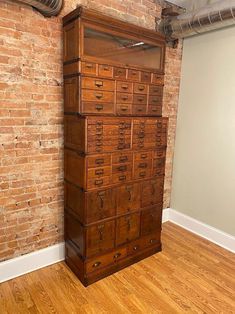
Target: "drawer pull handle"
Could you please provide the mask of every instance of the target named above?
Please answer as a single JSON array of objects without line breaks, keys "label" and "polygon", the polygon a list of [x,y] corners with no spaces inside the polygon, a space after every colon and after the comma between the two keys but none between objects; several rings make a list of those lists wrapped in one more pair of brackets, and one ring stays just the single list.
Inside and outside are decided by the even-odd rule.
[{"label": "drawer pull handle", "polygon": [[122,106],[121,109],[123,111],[127,111],[128,109],[128,107],[126,106]]},{"label": "drawer pull handle", "polygon": [[95,106],[96,110],[101,111],[99,110],[103,110],[103,105],[96,105],[96,108]]},{"label": "drawer pull handle", "polygon": [[143,97],[139,97],[136,99],[140,102],[141,102],[145,99]]},{"label": "drawer pull handle", "polygon": [[138,88],[139,91],[143,91],[145,88],[145,86],[143,85],[139,85]]},{"label": "drawer pull handle", "polygon": [[143,108],[138,108],[137,110],[138,112],[142,112],[143,110]]},{"label": "drawer pull handle", "polygon": [[138,138],[144,138],[145,137],[145,133],[139,133]]},{"label": "drawer pull handle", "polygon": [[139,166],[139,168],[143,168],[141,169],[147,168],[147,163],[140,163]]},{"label": "drawer pull handle", "polygon": [[126,176],[124,174],[123,176],[119,176],[119,181],[123,181],[126,180]]},{"label": "drawer pull handle", "polygon": [[128,161],[128,157],[126,156],[121,156],[119,159],[120,162],[123,162]]},{"label": "drawer pull handle", "polygon": [[128,89],[128,85],[126,84],[122,84],[121,87],[122,89],[127,90]]},{"label": "drawer pull handle", "polygon": [[95,180],[95,185],[97,185],[98,186],[103,184],[103,180],[102,179],[100,180]]},{"label": "drawer pull handle", "polygon": [[141,154],[141,158],[144,159],[148,158],[147,157],[147,154]]},{"label": "drawer pull handle", "polygon": [[101,99],[103,96],[102,92],[101,94],[95,94],[95,96],[97,99]]},{"label": "drawer pull handle", "polygon": [[140,172],[139,175],[141,177],[145,177],[146,176],[146,172]]},{"label": "drawer pull handle", "polygon": [[94,163],[99,165],[104,163],[104,159],[102,158],[98,159],[97,159],[94,161],[96,162]]},{"label": "drawer pull handle", "polygon": [[133,249],[135,251],[137,251],[139,247],[138,246],[134,246]]},{"label": "drawer pull handle", "polygon": [[95,171],[95,175],[103,175],[104,174],[104,170],[102,169],[97,170]]},{"label": "drawer pull handle", "polygon": [[95,81],[95,86],[100,87],[104,86],[103,85],[103,81]]},{"label": "drawer pull handle", "polygon": [[123,96],[121,97],[123,101],[124,101],[128,100],[128,96]]},{"label": "drawer pull handle", "polygon": [[93,64],[89,63],[87,63],[86,66],[86,68],[90,68],[88,69],[93,68]]},{"label": "drawer pull handle", "polygon": [[156,239],[150,239],[149,243],[150,242],[152,244],[156,242]]},{"label": "drawer pull handle", "polygon": [[126,165],[124,166],[120,166],[118,167],[118,171],[126,171],[127,170],[127,166]]},{"label": "drawer pull handle", "polygon": [[156,108],[152,108],[152,112],[156,112],[158,109]]},{"label": "drawer pull handle", "polygon": [[101,262],[98,261],[96,262],[91,266],[94,268],[96,268],[101,265]]},{"label": "drawer pull handle", "polygon": [[110,69],[110,67],[108,66],[103,66],[104,71],[109,71]]},{"label": "drawer pull handle", "polygon": [[116,259],[120,257],[121,255],[122,254],[118,252],[118,254],[117,252],[114,256],[114,259]]},{"label": "drawer pull handle", "polygon": [[138,73],[133,71],[132,70],[131,75],[136,76],[137,74]]}]

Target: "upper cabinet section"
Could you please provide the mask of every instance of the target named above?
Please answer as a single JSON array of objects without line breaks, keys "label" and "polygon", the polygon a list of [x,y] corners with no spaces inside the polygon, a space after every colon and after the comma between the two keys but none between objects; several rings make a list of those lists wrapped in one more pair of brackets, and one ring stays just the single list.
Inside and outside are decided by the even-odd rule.
[{"label": "upper cabinet section", "polygon": [[[129,67],[139,69],[144,69],[161,74],[164,74],[165,39],[163,36],[155,31],[150,30],[121,21],[82,7],[78,8],[63,18],[64,32],[64,60],[65,64],[69,64],[80,61],[88,61],[103,64],[109,64],[115,66]],[[80,70],[78,66],[77,73]]]},{"label": "upper cabinet section", "polygon": [[163,51],[162,47],[156,45],[142,40],[143,39],[137,39],[130,36],[120,36],[110,32],[106,31],[102,31],[89,27],[84,26],[83,31],[83,51],[82,53],[84,57],[91,57],[107,63],[109,62],[113,62],[124,65],[128,67],[136,67],[147,68],[155,70],[161,70],[161,60],[163,55]]}]

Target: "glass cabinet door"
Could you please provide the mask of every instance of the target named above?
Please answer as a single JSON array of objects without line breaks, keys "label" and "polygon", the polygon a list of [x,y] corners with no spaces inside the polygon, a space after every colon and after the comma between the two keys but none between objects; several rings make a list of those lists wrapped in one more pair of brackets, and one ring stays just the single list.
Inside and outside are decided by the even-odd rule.
[{"label": "glass cabinet door", "polygon": [[84,27],[84,48],[83,55],[102,59],[104,60],[117,62],[129,66],[137,66],[144,67],[152,69],[160,70],[161,68],[162,47],[152,44],[146,43],[140,40],[135,40],[114,35],[110,33],[102,32],[88,27]]}]

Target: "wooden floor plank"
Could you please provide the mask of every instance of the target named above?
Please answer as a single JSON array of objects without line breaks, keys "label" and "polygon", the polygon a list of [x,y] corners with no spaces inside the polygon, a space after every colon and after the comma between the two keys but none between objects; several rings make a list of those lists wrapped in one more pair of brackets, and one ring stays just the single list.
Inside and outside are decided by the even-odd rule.
[{"label": "wooden floor plank", "polygon": [[77,278],[70,270],[64,262],[56,264],[6,282],[0,285],[0,314],[25,314],[30,313],[57,314],[123,314],[130,314],[183,313],[216,313],[235,314],[235,255],[218,246],[187,231],[169,222],[164,224],[162,237],[163,245],[163,251],[104,279],[86,288],[81,284]]}]

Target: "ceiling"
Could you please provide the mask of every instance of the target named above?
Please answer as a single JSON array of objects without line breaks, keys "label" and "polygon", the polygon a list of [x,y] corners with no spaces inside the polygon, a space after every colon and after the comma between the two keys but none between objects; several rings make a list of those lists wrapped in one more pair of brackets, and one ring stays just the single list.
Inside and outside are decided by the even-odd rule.
[{"label": "ceiling", "polygon": [[173,3],[177,5],[185,8],[189,11],[195,10],[209,4],[211,4],[215,2],[218,2],[218,0],[166,0],[169,2]]}]

